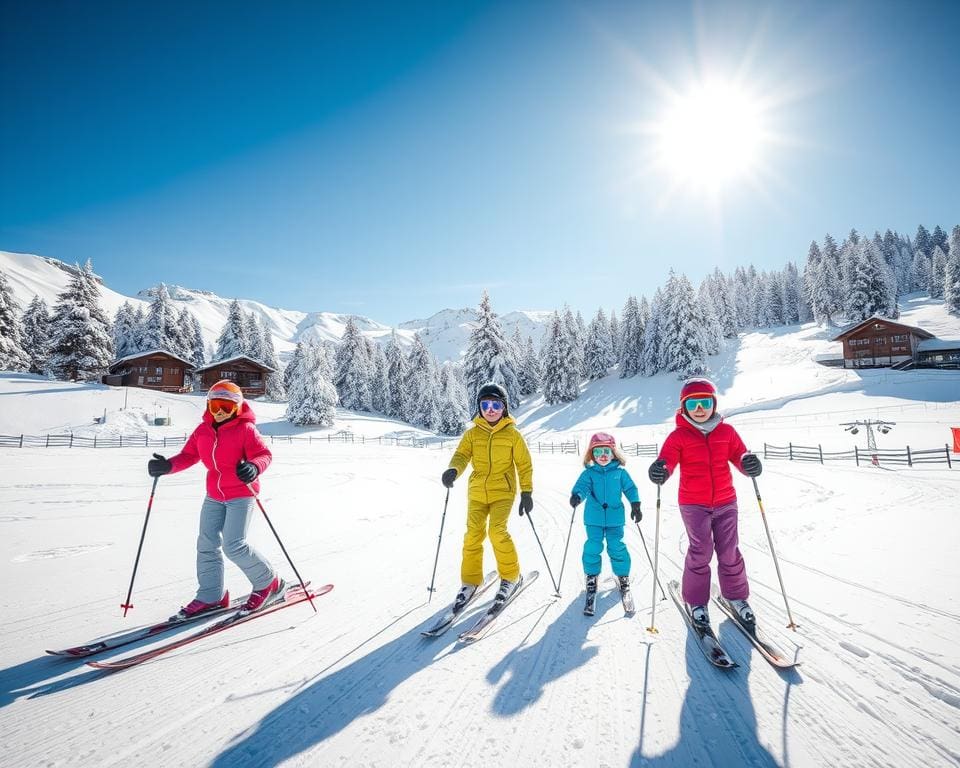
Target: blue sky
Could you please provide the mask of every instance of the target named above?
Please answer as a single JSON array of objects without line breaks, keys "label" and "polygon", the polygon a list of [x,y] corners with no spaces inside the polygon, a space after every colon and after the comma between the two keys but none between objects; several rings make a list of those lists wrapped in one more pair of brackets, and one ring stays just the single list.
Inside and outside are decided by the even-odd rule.
[{"label": "blue sky", "polygon": [[[486,287],[498,312],[570,305],[590,316],[598,306],[620,310],[628,294],[652,294],[672,266],[697,280],[716,267],[780,268],[788,260],[804,261],[810,239],[890,228],[913,235],[918,224],[948,228],[960,222],[960,99],[960,7],[954,3],[653,3],[554,2],[320,3],[2,3],[0,22],[0,248],[80,261],[90,258],[112,288],[129,295],[160,280],[291,309],[360,313],[390,324],[476,303]],[[705,190],[660,164],[658,129],[673,97],[690,92],[691,84],[719,78],[742,87],[762,114],[763,131],[746,174]]]}]

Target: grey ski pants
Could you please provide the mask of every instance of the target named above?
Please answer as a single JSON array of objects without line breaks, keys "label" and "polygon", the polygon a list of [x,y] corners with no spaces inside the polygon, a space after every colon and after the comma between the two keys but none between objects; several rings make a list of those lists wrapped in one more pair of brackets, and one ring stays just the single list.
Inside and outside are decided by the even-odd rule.
[{"label": "grey ski pants", "polygon": [[204,499],[200,513],[199,532],[197,543],[197,571],[198,587],[196,599],[206,602],[220,601],[224,593],[224,554],[241,569],[250,581],[254,590],[263,589],[273,580],[275,573],[270,563],[246,541],[247,530],[252,516],[255,502],[254,497],[243,497],[222,502],[208,497]]}]

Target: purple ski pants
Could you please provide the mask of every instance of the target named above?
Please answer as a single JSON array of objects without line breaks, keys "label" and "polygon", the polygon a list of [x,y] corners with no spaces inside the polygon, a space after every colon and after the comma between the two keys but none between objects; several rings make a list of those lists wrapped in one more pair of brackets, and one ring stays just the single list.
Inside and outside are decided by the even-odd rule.
[{"label": "purple ski pants", "polygon": [[734,500],[717,507],[681,503],[679,507],[687,533],[689,542],[686,554],[682,582],[682,594],[684,601],[691,605],[706,605],[710,599],[711,561],[715,550],[717,555],[720,592],[727,599],[748,599],[749,587],[743,558],[738,546],[738,503]]}]

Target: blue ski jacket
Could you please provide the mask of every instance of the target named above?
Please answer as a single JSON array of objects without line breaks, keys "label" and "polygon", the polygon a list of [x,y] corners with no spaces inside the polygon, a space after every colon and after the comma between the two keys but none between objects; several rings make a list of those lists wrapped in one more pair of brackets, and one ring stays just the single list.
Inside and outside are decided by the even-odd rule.
[{"label": "blue ski jacket", "polygon": [[616,459],[604,467],[594,463],[584,469],[571,491],[585,500],[584,517],[584,525],[611,527],[626,525],[625,509],[622,499],[624,495],[632,503],[640,500],[637,487],[628,473]]}]

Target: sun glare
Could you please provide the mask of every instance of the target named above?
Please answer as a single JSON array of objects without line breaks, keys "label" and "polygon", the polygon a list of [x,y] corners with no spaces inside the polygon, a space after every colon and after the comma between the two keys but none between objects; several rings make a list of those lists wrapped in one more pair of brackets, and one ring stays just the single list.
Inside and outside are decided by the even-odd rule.
[{"label": "sun glare", "polygon": [[760,163],[764,140],[762,113],[757,101],[744,90],[728,83],[711,81],[698,84],[684,93],[675,95],[668,104],[656,128],[657,140],[656,155],[658,164],[671,180],[673,185],[714,195],[738,181],[753,175]]}]

